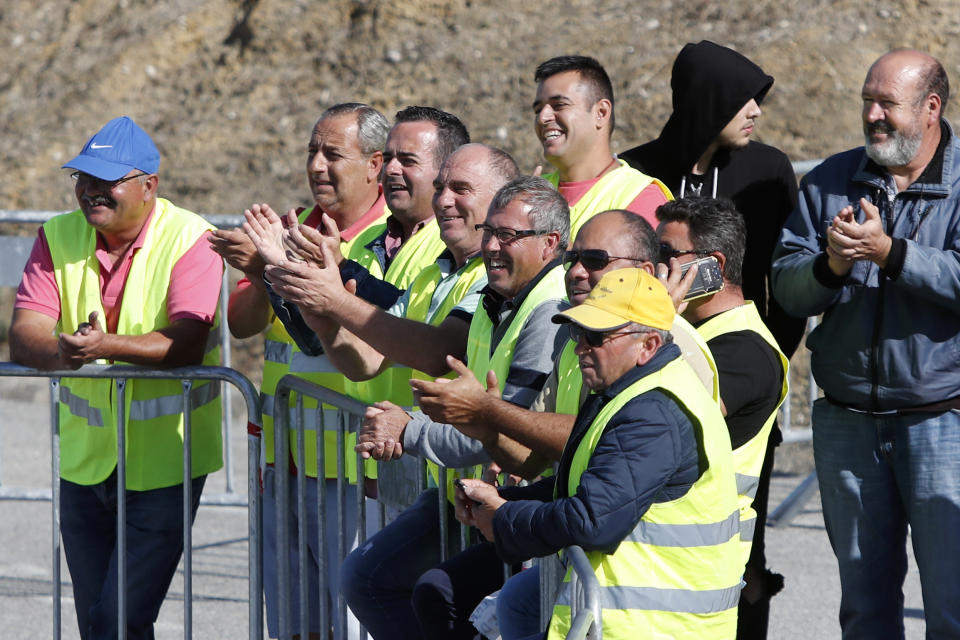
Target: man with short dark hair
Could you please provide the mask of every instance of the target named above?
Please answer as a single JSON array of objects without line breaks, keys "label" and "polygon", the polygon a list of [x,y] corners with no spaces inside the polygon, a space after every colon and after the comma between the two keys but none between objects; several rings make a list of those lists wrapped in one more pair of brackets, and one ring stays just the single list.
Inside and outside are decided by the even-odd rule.
[{"label": "man with short dark hair", "polygon": [[[774,448],[778,440],[771,437],[778,409],[786,397],[788,361],[779,349],[776,340],[762,321],[753,302],[744,299],[742,267],[746,232],[743,218],[729,201],[698,197],[688,197],[667,203],[658,208],[661,260],[671,266],[668,277],[666,265],[660,264],[659,270],[684,318],[693,325],[706,341],[716,364],[721,407],[732,443],[739,498],[741,541],[745,566],[745,586],[740,599],[737,636],[741,638],[766,637],[769,613],[769,599],[783,587],[783,577],[767,570],[764,549],[764,536],[770,478],[772,472]],[[682,300],[689,286],[682,286],[679,282],[681,266],[699,258],[714,258],[718,263],[723,279],[723,289],[689,300]]]},{"label": "man with short dark hair", "polygon": [[[64,168],[71,168],[79,210],[52,218],[41,227],[18,290],[10,333],[11,360],[43,370],[77,369],[88,363],[133,364],[153,368],[219,364],[219,294],[224,264],[207,243],[211,224],[158,196],[160,154],[149,135],[127,116],[110,120]],[[126,637],[138,640],[153,639],[153,627],[183,551],[184,503],[184,443],[183,388],[179,380],[130,379],[120,388],[114,381],[63,377],[59,395],[60,475],[60,533],[71,578],[81,638],[115,638],[118,634],[118,566],[123,563],[126,570]],[[190,391],[192,424],[189,519],[192,526],[207,474],[222,467],[219,383],[197,380]],[[125,406],[125,486],[118,487],[117,412]],[[117,511],[121,498],[126,510],[126,557],[118,558]]]},{"label": "man with short dark hair", "polygon": [[750,139],[761,112],[760,106],[774,82],[761,68],[736,51],[705,40],[685,45],[675,60],[672,71],[673,112],[657,139],[619,154],[629,165],[662,180],[677,198],[695,195],[729,198],[744,217],[748,234],[743,266],[743,292],[746,299],[754,301],[761,316],[788,357],[794,352],[804,332],[805,322],[789,316],[767,292],[771,258],[779,232],[797,200],[796,180],[790,161],[784,153],[773,147]]},{"label": "man with short dark hair", "polygon": [[814,452],[826,526],[839,566],[842,591],[840,621],[844,638],[903,637],[903,582],[908,564],[905,546],[908,526],[922,583],[927,638],[960,638],[960,558],[950,550],[960,535],[960,336],[960,212],[960,141],[943,115],[950,90],[943,66],[928,54],[900,48],[881,56],[869,69],[861,93],[864,146],[832,156],[802,179],[800,203],[784,228],[772,268],[774,292],[787,310],[799,316],[824,316],[807,341],[813,374],[826,396],[814,404],[812,415]]},{"label": "man with short dark hair", "polygon": [[535,131],[542,145],[544,157],[555,170],[544,175],[563,195],[571,208],[570,227],[573,240],[582,224],[594,214],[611,209],[627,209],[644,217],[650,224],[655,224],[655,208],[672,197],[669,190],[660,182],[629,167],[611,152],[610,141],[614,126],[614,98],[612,85],[605,70],[596,59],[577,55],[567,55],[549,59],[538,66],[535,73],[537,89],[533,107],[535,118]]}]

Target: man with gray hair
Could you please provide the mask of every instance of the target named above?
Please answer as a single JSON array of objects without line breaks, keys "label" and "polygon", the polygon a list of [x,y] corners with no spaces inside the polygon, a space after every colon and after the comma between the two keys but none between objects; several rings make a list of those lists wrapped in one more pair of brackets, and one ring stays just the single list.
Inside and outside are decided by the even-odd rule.
[{"label": "man with gray hair", "polygon": [[824,316],[807,341],[813,374],[826,396],[815,403],[812,413],[814,453],[826,527],[839,565],[842,593],[839,618],[844,637],[903,637],[903,583],[907,569],[906,541],[908,526],[922,583],[927,638],[960,638],[960,555],[948,552],[960,537],[960,336],[960,143],[943,114],[949,99],[949,83],[942,65],[926,53],[900,48],[881,56],[869,69],[861,93],[864,146],[834,156],[804,176],[799,204],[785,225],[772,267],[773,292],[787,311],[798,316]]},{"label": "man with gray hair", "polygon": [[[390,127],[385,117],[376,109],[361,103],[342,103],[326,109],[314,125],[307,146],[307,178],[315,206],[289,211],[304,227],[321,227],[325,215],[340,228],[340,253],[349,257],[365,255],[365,247],[358,240],[362,232],[384,219],[386,212],[379,179],[383,162],[382,150]],[[257,334],[269,326],[264,345],[264,366],[261,396],[263,407],[263,440],[267,466],[264,471],[264,585],[269,635],[278,636],[276,554],[276,508],[274,488],[274,393],[279,379],[292,371],[304,379],[343,392],[344,378],[336,373],[323,373],[322,356],[307,358],[290,337],[273,311],[263,274],[265,265],[252,241],[242,229],[214,231],[211,245],[231,265],[245,274],[230,297],[228,315],[231,333],[240,340]],[[318,471],[315,455],[305,455],[308,499],[308,541],[310,576],[311,630],[325,636],[318,626],[319,554],[328,553],[328,584],[336,585],[338,561],[335,544],[326,550],[316,549]],[[334,433],[328,432],[325,468],[327,498],[335,500],[337,463]],[[291,544],[290,573],[291,593],[297,593],[299,575],[297,545]],[[347,539],[356,536],[356,498],[347,501]],[[253,204],[247,212],[251,215],[276,215],[268,204]],[[296,531],[296,491],[291,491],[288,510],[293,521],[290,531]],[[305,430],[305,450],[312,451],[316,445],[316,428]],[[299,598],[292,598],[291,620],[297,633]],[[337,521],[329,518],[327,539],[337,539]],[[351,479],[355,480],[355,464],[349,466]],[[348,494],[355,492],[356,484],[349,485]],[[358,628],[351,631],[351,637],[358,637]],[[306,406],[316,407],[306,398]]]},{"label": "man with gray hair", "polygon": [[[564,292],[560,259],[569,237],[569,209],[563,197],[543,178],[524,176],[507,183],[493,198],[485,222],[476,226],[482,231],[481,250],[488,279],[479,310],[473,315],[468,334],[467,361],[472,375],[487,381],[488,390],[524,408],[532,404],[553,366],[554,358],[565,338],[548,319],[561,308]],[[352,610],[376,639],[423,638],[410,601],[414,584],[423,573],[440,562],[438,489],[430,489],[389,525],[345,559],[340,587]],[[386,461],[406,452],[421,455],[436,464],[459,468],[488,461],[481,443],[461,437],[452,425],[436,423],[419,412],[408,413],[389,403],[379,403],[370,409],[358,440],[358,449]],[[477,576],[477,589],[485,594],[496,589],[503,577],[500,567],[490,567],[489,575]],[[446,360],[456,374],[468,371],[462,362],[451,357]],[[448,383],[450,403],[457,401],[458,378]],[[448,496],[453,497],[452,478],[437,478],[433,478],[448,485]],[[454,524],[452,505],[446,506],[446,517]]]}]

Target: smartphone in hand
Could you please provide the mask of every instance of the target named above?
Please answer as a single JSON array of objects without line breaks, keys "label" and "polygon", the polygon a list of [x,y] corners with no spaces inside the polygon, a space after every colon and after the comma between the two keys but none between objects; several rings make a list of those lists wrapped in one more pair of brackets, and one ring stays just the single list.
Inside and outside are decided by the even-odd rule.
[{"label": "smartphone in hand", "polygon": [[681,265],[681,277],[683,277],[692,265],[697,264],[698,270],[691,286],[684,298],[685,301],[702,297],[717,292],[723,288],[723,276],[717,259],[713,256],[707,256]]}]

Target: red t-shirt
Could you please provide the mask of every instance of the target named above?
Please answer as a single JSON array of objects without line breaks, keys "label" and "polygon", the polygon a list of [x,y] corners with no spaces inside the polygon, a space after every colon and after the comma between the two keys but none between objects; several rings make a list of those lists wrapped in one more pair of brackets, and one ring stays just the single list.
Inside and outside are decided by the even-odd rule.
[{"label": "red t-shirt", "polygon": [[[637,196],[625,209],[638,214],[651,224],[652,228],[657,228],[656,209],[668,200],[656,183],[651,183],[640,192]],[[573,182],[560,182],[557,189],[564,197],[571,208],[599,181],[602,176],[590,180]]]}]

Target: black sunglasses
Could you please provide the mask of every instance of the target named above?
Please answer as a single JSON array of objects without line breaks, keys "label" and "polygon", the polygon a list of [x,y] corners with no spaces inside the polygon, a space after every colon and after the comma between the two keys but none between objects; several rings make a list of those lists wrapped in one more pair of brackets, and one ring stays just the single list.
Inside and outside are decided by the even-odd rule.
[{"label": "black sunglasses", "polygon": [[639,331],[631,331],[617,332],[616,330],[610,331],[599,331],[587,329],[574,323],[567,324],[570,339],[576,343],[581,343],[581,338],[591,347],[596,348],[602,346],[607,339],[618,336],[639,333],[646,333]]},{"label": "black sunglasses", "polygon": [[583,250],[568,250],[564,252],[562,263],[565,270],[570,270],[578,261],[582,264],[584,268],[590,271],[595,271],[603,269],[611,262],[618,259],[629,260],[635,262],[640,262],[638,258],[615,256],[610,256],[605,250],[599,249],[587,249]]},{"label": "black sunglasses", "polygon": [[678,250],[665,243],[660,243],[659,247],[660,257],[660,261],[665,263],[669,261],[670,258],[677,258],[686,255],[692,255],[705,256],[710,254],[710,251],[685,250]]}]

